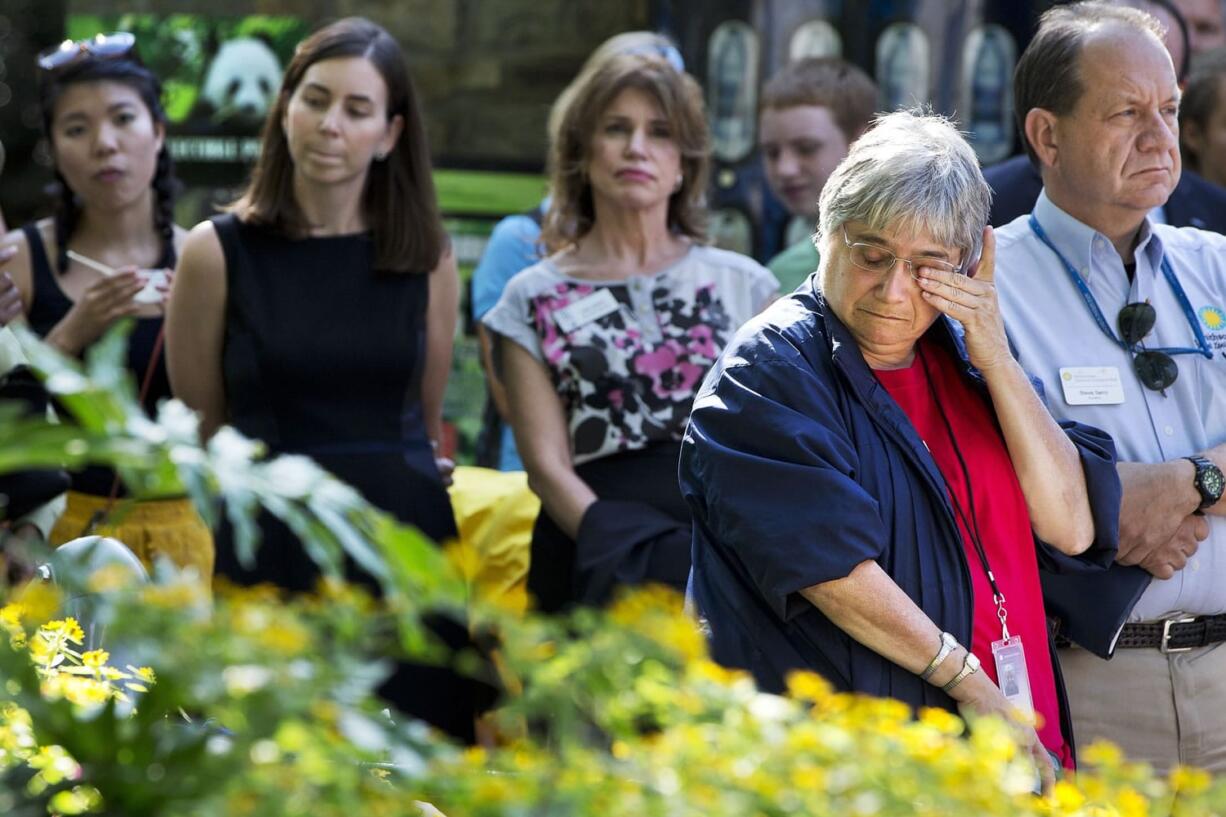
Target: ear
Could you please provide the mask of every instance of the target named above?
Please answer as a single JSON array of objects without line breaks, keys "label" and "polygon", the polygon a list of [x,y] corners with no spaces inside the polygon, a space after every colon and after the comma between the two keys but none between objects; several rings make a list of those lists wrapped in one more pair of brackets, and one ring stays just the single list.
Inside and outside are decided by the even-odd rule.
[{"label": "ear", "polygon": [[1042,167],[1053,167],[1058,161],[1058,146],[1057,117],[1050,111],[1039,108],[1033,108],[1027,113],[1024,123],[1024,135],[1037,156]]},{"label": "ear", "polygon": [[156,121],[154,123],[155,139],[155,155],[160,152],[165,142],[166,132],[166,126],[164,122]]},{"label": "ear", "polygon": [[390,154],[397,144],[404,129],[404,117],[400,114],[395,114],[388,123],[384,138],[380,143],[379,150],[386,154]]}]

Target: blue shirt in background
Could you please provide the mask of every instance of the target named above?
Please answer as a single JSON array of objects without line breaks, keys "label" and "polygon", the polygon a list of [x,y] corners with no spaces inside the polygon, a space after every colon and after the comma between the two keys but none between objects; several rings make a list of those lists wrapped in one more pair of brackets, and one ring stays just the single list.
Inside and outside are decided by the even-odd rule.
[{"label": "blue shirt in background", "polygon": [[[472,303],[474,318],[478,321],[497,304],[508,282],[520,271],[539,262],[542,256],[538,243],[541,231],[539,223],[528,214],[515,214],[504,218],[495,225],[484,253],[473,273],[472,282]],[[510,424],[503,424],[499,468],[503,471],[523,470],[522,462],[516,449]],[[542,212],[548,208],[548,198],[541,205]]]}]

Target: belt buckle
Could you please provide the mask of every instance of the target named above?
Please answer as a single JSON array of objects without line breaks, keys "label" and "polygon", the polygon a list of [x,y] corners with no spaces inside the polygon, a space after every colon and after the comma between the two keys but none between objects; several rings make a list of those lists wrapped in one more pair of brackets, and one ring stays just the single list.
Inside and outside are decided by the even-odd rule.
[{"label": "belt buckle", "polygon": [[1192,650],[1191,646],[1185,647],[1173,648],[1169,647],[1170,631],[1172,625],[1176,624],[1191,623],[1195,621],[1197,617],[1184,617],[1184,618],[1164,620],[1163,625],[1162,638],[1159,646],[1160,652],[1164,654],[1184,652]]}]

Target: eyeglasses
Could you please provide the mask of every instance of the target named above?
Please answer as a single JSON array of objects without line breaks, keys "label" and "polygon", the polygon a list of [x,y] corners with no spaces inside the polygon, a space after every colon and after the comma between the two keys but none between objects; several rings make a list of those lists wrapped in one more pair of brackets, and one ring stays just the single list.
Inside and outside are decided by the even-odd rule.
[{"label": "eyeglasses", "polygon": [[[1163,351],[1143,349],[1142,341],[1153,329],[1156,322],[1156,311],[1152,305],[1146,302],[1135,302],[1124,305],[1118,316],[1117,323],[1123,341],[1133,355],[1133,367],[1140,381],[1149,390],[1162,392],[1176,381],[1179,369],[1172,356]],[[1141,351],[1135,349],[1138,344],[1142,346]]]},{"label": "eyeglasses", "polygon": [[847,234],[845,225],[841,225],[843,240],[848,249],[851,262],[856,266],[867,271],[880,274],[892,270],[899,260],[905,263],[912,278],[916,278],[916,269],[923,267],[953,273],[961,273],[961,268],[944,260],[932,257],[904,258],[898,256],[886,248],[876,245],[858,242],[852,243]]},{"label": "eyeglasses", "polygon": [[92,38],[79,40],[66,40],[59,45],[43,51],[39,55],[37,61],[38,67],[45,71],[54,71],[62,69],[88,58],[113,59],[128,55],[135,49],[136,40],[134,35],[128,32],[117,32],[109,34],[99,34]]}]

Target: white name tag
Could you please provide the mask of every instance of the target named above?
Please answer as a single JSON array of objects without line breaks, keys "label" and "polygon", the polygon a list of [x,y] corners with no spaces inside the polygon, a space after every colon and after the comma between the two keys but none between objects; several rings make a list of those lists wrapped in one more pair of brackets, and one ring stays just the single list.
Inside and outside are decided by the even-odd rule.
[{"label": "white name tag", "polygon": [[612,292],[607,289],[602,289],[570,304],[555,313],[556,322],[561,330],[568,333],[577,328],[618,310],[620,305]]},{"label": "white name tag", "polygon": [[997,672],[998,685],[1005,698],[1015,707],[1028,716],[1033,716],[1034,710],[1028,672],[1021,637],[1016,635],[1011,638],[992,642],[991,646]]},{"label": "white name tag", "polygon": [[1122,404],[1125,400],[1121,376],[1118,368],[1113,366],[1100,367],[1064,367],[1059,369],[1060,380],[1066,402],[1070,405],[1107,405]]}]

